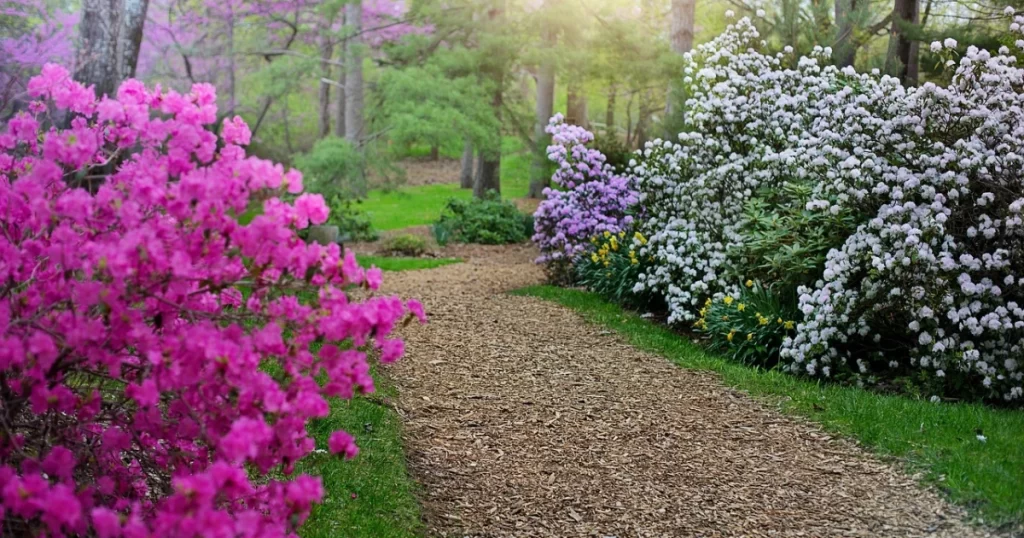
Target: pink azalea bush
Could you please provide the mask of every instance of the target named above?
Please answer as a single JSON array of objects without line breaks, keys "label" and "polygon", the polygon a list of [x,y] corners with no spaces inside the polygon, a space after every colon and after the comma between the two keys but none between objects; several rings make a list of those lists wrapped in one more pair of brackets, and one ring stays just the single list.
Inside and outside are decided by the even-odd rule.
[{"label": "pink azalea bush", "polygon": [[[296,236],[297,230],[326,221],[329,212],[320,195],[302,194],[301,174],[244,154],[251,132],[239,118],[225,121],[219,138],[208,128],[217,119],[214,87],[198,83],[188,95],[148,88],[129,79],[114,97],[95,98],[92,90],[72,81],[65,69],[48,63],[26,88],[35,101],[0,133],[0,534],[20,536],[90,535],[102,538],[163,536],[246,537],[292,536],[324,493],[318,477],[290,475],[294,465],[316,447],[305,427],[310,419],[328,415],[328,399],[373,391],[366,351],[376,347],[385,363],[401,357],[404,347],[391,331],[410,311],[423,318],[421,304],[368,294],[359,302],[344,291],[352,286],[379,287],[381,271],[360,269],[351,253],[343,258],[338,246],[307,245]],[[326,448],[350,458],[358,451],[350,434],[335,432]],[[263,211],[244,225],[239,217],[260,204]]]},{"label": "pink azalea bush", "polygon": [[560,189],[544,189],[545,199],[534,214],[535,232],[533,239],[543,253],[537,261],[555,269],[566,266],[581,254],[591,249],[591,238],[606,232],[616,234],[630,229],[634,218],[632,213],[640,199],[633,178],[615,173],[600,151],[586,146],[594,140],[593,134],[581,127],[564,123],[562,114],[555,114],[546,130],[552,137],[552,142],[547,151],[549,159],[557,164],[552,180]]}]

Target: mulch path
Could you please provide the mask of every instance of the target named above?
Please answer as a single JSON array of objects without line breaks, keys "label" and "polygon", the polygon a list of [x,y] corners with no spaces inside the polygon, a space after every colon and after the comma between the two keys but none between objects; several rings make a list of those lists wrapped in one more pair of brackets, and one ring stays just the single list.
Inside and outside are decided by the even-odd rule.
[{"label": "mulch path", "polygon": [[814,425],[789,416],[722,384],[714,374],[682,369],[655,355],[637,351],[606,330],[587,324],[572,311],[540,300],[506,295],[505,291],[542,281],[542,271],[531,262],[536,253],[527,247],[478,247],[466,262],[433,270],[386,274],[386,291],[424,300],[431,323],[404,328],[408,356],[389,370],[399,389],[398,409],[405,423],[405,439],[412,475],[423,486],[422,501],[426,525],[432,535],[494,537],[529,536],[574,537],[778,536],[835,537],[987,536],[986,532],[960,523],[963,514],[890,464],[883,463],[850,442],[832,437]]}]

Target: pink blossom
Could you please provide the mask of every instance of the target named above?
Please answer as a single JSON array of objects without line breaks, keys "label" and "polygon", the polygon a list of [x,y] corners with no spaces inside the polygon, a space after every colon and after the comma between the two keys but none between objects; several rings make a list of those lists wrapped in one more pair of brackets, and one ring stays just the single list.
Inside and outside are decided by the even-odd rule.
[{"label": "pink blossom", "polygon": [[355,443],[354,438],[347,432],[339,430],[333,433],[330,437],[328,443],[330,452],[334,454],[343,454],[347,459],[351,459],[358,455],[359,450]]}]

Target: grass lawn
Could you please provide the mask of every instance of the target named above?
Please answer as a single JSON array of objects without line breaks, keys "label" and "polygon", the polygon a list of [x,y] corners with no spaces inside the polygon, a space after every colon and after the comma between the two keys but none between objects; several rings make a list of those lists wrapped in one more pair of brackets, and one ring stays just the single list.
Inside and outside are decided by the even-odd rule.
[{"label": "grass lawn", "polygon": [[718,372],[726,384],[778,403],[784,410],[813,419],[829,430],[855,439],[880,454],[898,458],[948,494],[951,500],[968,508],[971,513],[991,525],[1017,528],[1024,520],[1024,411],[993,408],[976,404],[937,404],[905,397],[880,394],[852,387],[823,383],[778,372],[743,366],[705,352],[701,347],[661,326],[624,310],[592,293],[549,286],[537,286],[518,290],[512,293],[554,301],[578,312],[588,321],[616,331],[635,347],[662,355],[683,367]]},{"label": "grass lawn", "polygon": [[405,257],[392,257],[365,255],[357,255],[357,259],[360,265],[367,268],[375,266],[385,271],[401,271],[425,269],[430,269],[456,263],[460,263],[463,260],[456,258],[427,258]]},{"label": "grass lawn", "polygon": [[[448,200],[452,198],[467,199],[473,195],[469,189],[461,189],[458,183],[451,183],[398,188],[391,190],[372,190],[357,207],[368,215],[374,228],[382,231],[399,229],[415,226],[431,224],[437,221]],[[518,138],[506,137],[503,142],[503,155],[501,163],[500,178],[503,198],[510,199],[525,197],[528,191],[530,162],[531,156]]]},{"label": "grass lawn", "polygon": [[326,450],[328,436],[336,430],[342,429],[354,435],[361,452],[351,462],[326,453],[314,453],[305,458],[297,468],[297,472],[304,472],[322,477],[325,494],[323,503],[314,507],[310,518],[299,531],[302,538],[369,537],[418,537],[422,535],[419,506],[415,497],[415,486],[408,476],[401,438],[401,422],[397,414],[386,402],[395,397],[395,390],[383,376],[375,375],[377,392],[367,397],[358,397],[349,401],[337,399],[331,402],[332,414],[327,418],[315,421],[307,427],[321,449]]}]

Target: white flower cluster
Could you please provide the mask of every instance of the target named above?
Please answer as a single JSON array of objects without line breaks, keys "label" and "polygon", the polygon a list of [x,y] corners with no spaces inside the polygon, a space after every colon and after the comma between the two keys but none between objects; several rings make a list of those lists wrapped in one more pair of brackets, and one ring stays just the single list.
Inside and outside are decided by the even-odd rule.
[{"label": "white flower cluster", "polygon": [[[774,204],[799,204],[809,211],[856,218],[859,228],[828,255],[822,278],[800,289],[799,304],[805,318],[782,351],[782,360],[792,371],[828,376],[842,372],[865,376],[925,371],[939,378],[954,376],[978,384],[978,390],[1010,400],[1024,399],[1024,290],[1020,286],[1024,264],[1024,72],[1004,47],[997,55],[970,46],[959,62],[949,87],[930,84],[906,90],[894,79],[829,66],[827,49],[816,49],[811,57],[796,58],[790,53],[770,55],[757,52],[758,32],[746,18],[690,56],[684,81],[691,96],[685,107],[686,131],[677,143],[650,142],[632,167],[649,217],[638,224],[650,242],[641,254],[653,257],[653,269],[641,276],[636,288],[664,293],[674,321],[691,318],[706,297],[737,293],[745,261],[730,254],[747,240],[742,234],[743,205],[753,197],[770,198]],[[784,186],[793,182],[813,185],[810,200],[786,199]]]}]

